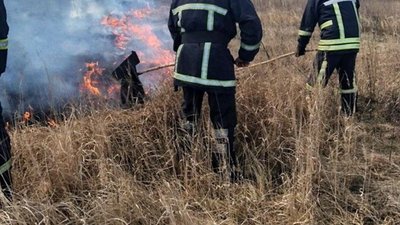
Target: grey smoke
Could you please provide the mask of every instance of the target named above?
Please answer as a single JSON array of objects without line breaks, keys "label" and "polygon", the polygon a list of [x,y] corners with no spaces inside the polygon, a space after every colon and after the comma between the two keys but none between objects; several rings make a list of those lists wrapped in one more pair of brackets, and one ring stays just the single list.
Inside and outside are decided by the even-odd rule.
[{"label": "grey smoke", "polygon": [[[47,107],[52,104],[62,102],[76,97],[80,94],[78,88],[81,81],[85,62],[92,61],[99,61],[111,71],[116,62],[120,62],[133,50],[147,51],[151,55],[151,49],[143,49],[143,44],[135,40],[131,40],[126,51],[122,51],[114,46],[114,37],[110,29],[101,25],[101,19],[108,15],[122,16],[124,12],[134,9],[140,9],[146,7],[157,8],[169,6],[161,1],[135,0],[70,0],[10,0],[5,2],[8,12],[8,22],[10,27],[9,40],[9,58],[6,72],[0,79],[1,90],[0,98],[6,114],[24,110],[29,105],[36,107]],[[164,43],[167,48],[171,45],[167,30],[166,22],[169,11],[165,9],[165,14],[150,18],[146,22],[150,23]]]}]

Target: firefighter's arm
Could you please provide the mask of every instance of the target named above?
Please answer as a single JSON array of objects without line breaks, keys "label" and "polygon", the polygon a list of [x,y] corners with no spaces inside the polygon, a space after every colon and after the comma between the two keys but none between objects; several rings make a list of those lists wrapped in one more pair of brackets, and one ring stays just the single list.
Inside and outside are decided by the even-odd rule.
[{"label": "firefighter's arm", "polygon": [[178,17],[173,15],[172,11],[173,7],[173,5],[171,5],[171,8],[168,23],[168,27],[171,34],[171,36],[173,40],[173,50],[176,52],[181,44],[181,36],[180,32],[181,28],[177,27]]},{"label": "firefighter's arm", "polygon": [[239,24],[241,41],[241,45],[239,51],[239,57],[236,61],[236,65],[241,66],[247,66],[249,62],[253,61],[256,55],[259,51],[260,45],[262,38],[263,33],[260,19],[258,16],[254,6],[250,0],[231,0],[231,8],[235,21]]},{"label": "firefighter's arm", "polygon": [[316,0],[308,0],[306,7],[304,11],[300,26],[300,28],[298,32],[298,43],[297,47],[296,54],[297,57],[305,54],[305,49],[309,42],[316,25],[318,21],[318,12]]},{"label": "firefighter's arm", "polygon": [[4,4],[3,0],[0,0],[0,75],[4,72],[5,72],[7,60],[8,44],[8,32],[9,30],[7,22],[6,10]]}]

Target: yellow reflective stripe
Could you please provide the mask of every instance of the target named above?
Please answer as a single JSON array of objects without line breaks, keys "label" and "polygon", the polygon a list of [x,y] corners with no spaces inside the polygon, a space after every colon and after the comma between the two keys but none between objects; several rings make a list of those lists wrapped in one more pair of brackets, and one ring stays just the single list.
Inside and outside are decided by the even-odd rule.
[{"label": "yellow reflective stripe", "polygon": [[225,16],[227,14],[228,10],[218,6],[212,4],[196,3],[188,3],[190,4],[185,4],[174,9],[172,11],[174,15],[178,14],[179,19],[178,24],[181,28],[181,22],[182,12],[186,10],[204,10],[208,11],[207,24],[207,30],[209,31],[213,31],[214,27],[215,13],[217,13]]},{"label": "yellow reflective stripe", "polygon": [[4,50],[8,49],[8,39],[0,39],[0,50]]},{"label": "yellow reflective stripe", "polygon": [[361,25],[360,21],[359,16],[355,2],[353,2],[353,6],[355,13],[355,14],[357,21],[359,32],[359,36],[361,36]]},{"label": "yellow reflective stripe", "polygon": [[324,3],[325,6],[331,5],[335,3],[344,2],[350,1],[354,3],[355,3],[355,0],[330,0]]},{"label": "yellow reflective stripe", "polygon": [[11,160],[8,160],[8,161],[4,163],[4,164],[0,166],[0,175],[1,175],[5,172],[9,170],[11,167]]},{"label": "yellow reflective stripe", "polygon": [[242,48],[248,51],[252,51],[256,50],[260,48],[261,43],[259,43],[255,45],[248,45],[242,42],[241,44],[241,48]]},{"label": "yellow reflective stripe", "polygon": [[345,38],[345,34],[343,20],[341,13],[340,8],[338,3],[334,3],[333,6],[336,16],[339,28],[340,35],[340,39],[344,39]]},{"label": "yellow reflective stripe", "polygon": [[178,7],[172,10],[172,13],[175,15],[185,10],[205,10],[215,12],[217,13],[225,16],[227,14],[228,10],[218,6],[212,4],[196,3],[188,3],[190,4],[185,4]]},{"label": "yellow reflective stripe", "polygon": [[215,12],[213,11],[209,11],[208,13],[207,26],[207,30],[209,31],[213,31],[214,29],[214,16]]},{"label": "yellow reflective stripe", "polygon": [[209,61],[211,48],[211,44],[210,42],[206,42],[204,45],[203,56],[202,60],[201,75],[201,79],[207,79],[208,73]]},{"label": "yellow reflective stripe", "polygon": [[339,45],[323,46],[318,46],[318,50],[323,51],[334,51],[343,50],[358,49],[360,48],[360,44],[342,44],[344,45]]},{"label": "yellow reflective stripe", "polygon": [[327,58],[325,58],[321,66],[321,68],[319,72],[317,80],[319,84],[322,84],[322,81],[325,80],[326,75],[326,71],[328,64],[327,60],[325,59]]},{"label": "yellow reflective stripe", "polygon": [[313,86],[307,83],[306,84],[306,88],[305,86],[306,90],[311,91],[313,90]]},{"label": "yellow reflective stripe", "polygon": [[176,72],[175,71],[174,76],[175,79],[190,83],[204,85],[209,86],[228,87],[235,87],[236,85],[236,80],[223,81],[219,80],[203,79],[196,77],[191,76],[182,74]]},{"label": "yellow reflective stripe", "polygon": [[319,44],[320,46],[327,45],[336,45],[347,44],[351,44],[360,43],[360,38],[358,37],[356,38],[352,38],[336,39],[320,40]]},{"label": "yellow reflective stripe", "polygon": [[182,17],[182,12],[179,12],[178,15],[178,19],[177,23],[178,27],[182,27],[181,23]]},{"label": "yellow reflective stripe", "polygon": [[350,94],[357,93],[358,89],[357,87],[356,87],[352,89],[349,89],[345,90],[341,89],[338,91],[342,94]]},{"label": "yellow reflective stripe", "polygon": [[214,130],[216,138],[219,139],[224,138],[228,138],[229,130],[227,129],[216,129]]},{"label": "yellow reflective stripe", "polygon": [[178,48],[176,56],[176,58],[175,62],[176,60],[175,65],[175,71],[177,71],[178,66],[179,62],[179,58],[183,47],[184,45],[185,44],[181,44]]},{"label": "yellow reflective stripe", "polygon": [[311,32],[303,31],[304,30],[299,30],[298,35],[301,36],[310,36],[313,34]]},{"label": "yellow reflective stripe", "polygon": [[333,25],[333,21],[332,20],[328,20],[330,21],[327,21],[322,24],[321,23],[320,29],[322,30],[328,27]]}]

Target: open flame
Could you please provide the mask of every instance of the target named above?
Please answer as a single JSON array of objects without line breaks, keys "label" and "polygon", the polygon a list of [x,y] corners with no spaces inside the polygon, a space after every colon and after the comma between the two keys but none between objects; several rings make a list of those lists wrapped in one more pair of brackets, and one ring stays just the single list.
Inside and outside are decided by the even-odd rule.
[{"label": "open flame", "polygon": [[90,93],[94,95],[99,96],[101,95],[100,89],[97,86],[99,82],[97,82],[99,81],[95,78],[102,75],[105,69],[100,67],[98,63],[99,62],[93,62],[89,63],[86,63],[86,66],[87,70],[84,75],[83,80],[82,88]]},{"label": "open flame", "polygon": [[156,49],[160,49],[162,47],[162,43],[153,30],[152,26],[144,21],[146,17],[151,16],[152,12],[150,8],[144,8],[146,9],[135,10],[125,13],[122,17],[112,16],[113,15],[106,16],[102,19],[101,24],[106,27],[110,28],[113,35],[115,35],[115,46],[122,50],[126,50],[129,42],[134,40],[136,41],[138,40],[144,43],[149,47]]},{"label": "open flame", "polygon": [[[131,49],[128,49],[131,44],[140,42],[141,49],[135,49],[141,61],[141,66],[146,66],[150,67],[156,65],[161,65],[171,63],[174,59],[172,51],[166,48],[160,38],[159,34],[153,26],[149,18],[159,17],[159,12],[155,9],[145,8],[128,11],[120,16],[109,15],[104,16],[100,23],[114,35],[114,43],[116,50],[125,54],[130,53]],[[115,95],[120,89],[116,84],[105,86],[101,77],[102,77],[105,69],[100,66],[98,62],[86,62],[86,71],[83,78],[83,83],[81,87],[81,92],[88,93],[95,96],[105,96],[109,98],[110,95]],[[166,69],[160,72],[162,75],[170,75],[172,70]],[[121,59],[117,61],[122,61]]]}]

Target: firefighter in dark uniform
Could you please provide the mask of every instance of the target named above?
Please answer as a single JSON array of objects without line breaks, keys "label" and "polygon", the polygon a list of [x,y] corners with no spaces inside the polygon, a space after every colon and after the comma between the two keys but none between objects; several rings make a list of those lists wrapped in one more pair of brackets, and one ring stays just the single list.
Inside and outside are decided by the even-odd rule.
[{"label": "firefighter in dark uniform", "polygon": [[[174,42],[174,51],[176,51],[176,62],[174,74],[174,81],[175,87],[182,87],[184,101],[182,106],[184,115],[187,121],[185,125],[187,131],[192,132],[195,128],[201,112],[204,93],[207,93],[210,110],[210,118],[215,130],[216,146],[212,153],[212,163],[214,171],[219,173],[227,171],[233,176],[237,163],[234,147],[234,132],[237,121],[235,99],[235,89],[236,83],[234,66],[245,67],[254,59],[259,50],[262,36],[262,25],[251,0],[172,0],[168,26]],[[237,34],[237,23],[240,29],[241,46],[236,61],[232,56],[228,48],[228,44]]]},{"label": "firefighter in dark uniform", "polygon": [[[2,115],[2,109],[0,104],[0,182],[2,190],[5,196],[10,200],[12,196],[11,193],[11,150],[10,139],[7,132],[5,128],[5,124]],[[0,75],[5,72],[7,59],[8,43],[8,30],[9,30],[7,22],[6,10],[4,5],[4,1],[0,0]]]},{"label": "firefighter in dark uniform", "polygon": [[312,86],[317,83],[321,84],[324,88],[328,83],[329,79],[336,68],[339,74],[342,109],[345,115],[350,116],[356,111],[356,100],[357,90],[356,81],[354,73],[357,54],[360,47],[360,26],[358,9],[360,5],[358,0],[308,0],[300,26],[298,44],[296,55],[298,57],[305,54],[306,47],[317,23],[321,31],[321,35],[317,54],[314,65],[315,72],[309,78],[308,85]]}]

